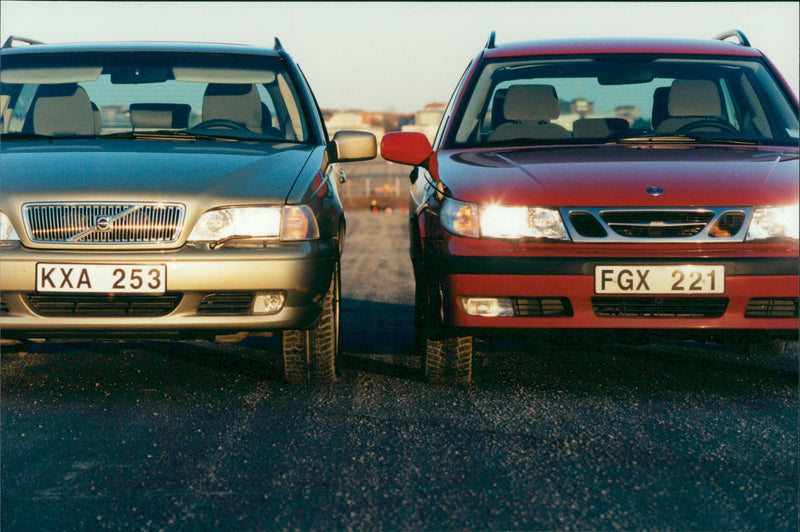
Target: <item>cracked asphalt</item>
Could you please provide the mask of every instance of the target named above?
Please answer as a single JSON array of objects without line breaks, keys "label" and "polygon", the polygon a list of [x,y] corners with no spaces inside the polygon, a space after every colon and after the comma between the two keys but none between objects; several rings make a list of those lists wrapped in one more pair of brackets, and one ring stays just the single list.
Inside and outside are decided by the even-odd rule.
[{"label": "cracked asphalt", "polygon": [[19,351],[4,348],[0,376],[0,525],[3,531],[154,530],[798,530],[798,345],[793,342],[787,354],[751,356],[743,346],[679,342],[630,345],[612,340],[505,336],[477,342],[473,386],[425,385],[412,349],[413,281],[407,250],[406,217],[397,211],[392,214],[350,213],[343,268],[342,351],[337,384],[319,387],[290,386],[282,381],[279,338],[248,339],[236,345],[197,342],[41,343]]}]

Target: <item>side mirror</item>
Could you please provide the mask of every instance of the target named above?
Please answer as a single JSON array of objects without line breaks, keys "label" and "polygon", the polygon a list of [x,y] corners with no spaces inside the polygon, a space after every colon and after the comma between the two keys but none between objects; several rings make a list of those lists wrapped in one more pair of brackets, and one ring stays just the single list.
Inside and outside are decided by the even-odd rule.
[{"label": "side mirror", "polygon": [[328,146],[329,154],[331,158],[331,162],[348,162],[369,160],[375,158],[377,154],[377,142],[375,136],[371,133],[359,131],[347,131],[343,130],[336,133]]},{"label": "side mirror", "polygon": [[381,154],[384,159],[394,162],[416,166],[420,164],[428,158],[432,152],[432,148],[430,143],[424,134],[417,132],[393,132],[385,134],[381,143]]}]

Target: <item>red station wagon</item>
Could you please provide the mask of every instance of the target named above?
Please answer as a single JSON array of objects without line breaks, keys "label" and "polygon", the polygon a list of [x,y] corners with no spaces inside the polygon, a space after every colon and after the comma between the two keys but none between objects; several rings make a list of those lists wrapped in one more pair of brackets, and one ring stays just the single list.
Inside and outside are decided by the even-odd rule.
[{"label": "red station wagon", "polygon": [[433,145],[418,132],[387,133],[380,146],[384,159],[415,166],[411,174],[411,254],[416,282],[416,331],[423,347],[425,374],[433,382],[452,372],[459,383],[471,381],[472,336],[483,329],[550,329],[633,330],[691,335],[701,332],[720,340],[745,341],[756,348],[781,346],[798,336],[798,101],[769,60],[735,30],[708,40],[570,40],[495,45],[493,33],[485,49],[470,63],[447,108]]}]

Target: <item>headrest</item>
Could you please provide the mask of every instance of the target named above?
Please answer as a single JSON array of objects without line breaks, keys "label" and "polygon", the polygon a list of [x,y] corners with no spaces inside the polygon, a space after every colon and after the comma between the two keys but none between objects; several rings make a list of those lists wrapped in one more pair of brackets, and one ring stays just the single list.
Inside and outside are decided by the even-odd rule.
[{"label": "headrest", "polygon": [[91,135],[95,133],[94,116],[92,105],[85,90],[76,84],[59,84],[57,85],[43,85],[39,88],[33,114],[33,127],[35,133],[45,135]]},{"label": "headrest", "polygon": [[508,120],[515,120],[525,122],[548,120],[558,118],[560,114],[560,104],[554,87],[550,85],[514,85],[508,88],[503,109],[504,117]]},{"label": "headrest", "polygon": [[719,92],[715,83],[709,80],[696,80],[676,79],[673,83],[669,93],[668,102],[669,115],[673,117],[694,116],[721,116],[722,112]]},{"label": "headrest", "polygon": [[210,83],[207,88],[203,99],[202,120],[226,119],[241,123],[250,128],[260,128],[262,120],[261,100],[254,84],[224,84]]}]

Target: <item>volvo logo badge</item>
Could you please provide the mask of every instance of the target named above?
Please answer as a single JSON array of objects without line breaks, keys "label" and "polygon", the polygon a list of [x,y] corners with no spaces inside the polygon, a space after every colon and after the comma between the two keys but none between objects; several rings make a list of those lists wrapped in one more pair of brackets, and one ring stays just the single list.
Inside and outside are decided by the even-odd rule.
[{"label": "volvo logo badge", "polygon": [[647,194],[651,195],[652,196],[659,196],[663,194],[665,190],[657,186],[651,186],[646,189]]},{"label": "volvo logo badge", "polygon": [[106,232],[112,230],[112,219],[110,216],[103,215],[95,217],[95,227],[98,231],[102,232]]}]

